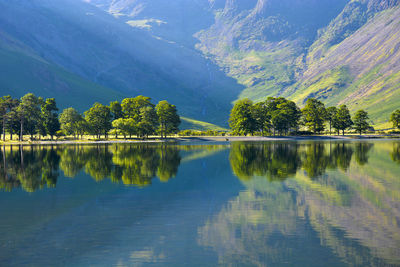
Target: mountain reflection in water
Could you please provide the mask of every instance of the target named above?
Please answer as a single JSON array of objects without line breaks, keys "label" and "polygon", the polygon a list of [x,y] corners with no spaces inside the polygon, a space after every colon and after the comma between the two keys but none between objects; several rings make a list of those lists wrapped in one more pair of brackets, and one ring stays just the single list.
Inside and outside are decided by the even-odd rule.
[{"label": "mountain reflection in water", "polygon": [[[45,214],[46,220],[30,215],[35,223],[29,225],[18,221],[18,216],[25,217],[33,213],[18,201],[25,198],[20,193],[29,192],[30,206],[43,201],[51,201],[65,185],[62,181],[74,181],[73,188],[81,187],[83,198],[104,199],[101,207],[95,207],[81,215],[79,208],[63,219],[82,228],[96,218],[103,218],[91,226],[90,243],[82,243],[91,256],[90,263],[101,266],[105,252],[108,256],[107,265],[183,265],[264,266],[268,265],[307,266],[400,266],[400,143],[395,141],[379,141],[283,142],[235,142],[231,144],[193,144],[189,145],[167,144],[132,144],[48,146],[2,146],[0,169],[0,196],[4,204],[0,209],[5,216],[0,225],[1,239],[0,265],[29,261],[19,251],[27,250],[24,243],[32,243],[32,255],[43,249],[50,249],[45,262],[43,258],[31,258],[33,265],[45,264],[64,258],[63,266],[88,263],[75,250],[79,249],[74,238],[62,235],[65,251],[47,247],[27,234],[32,225],[37,225],[39,233],[45,228],[49,241],[60,242],[60,227],[48,225],[52,217],[65,211],[66,207],[82,204],[75,200],[73,191],[63,191],[64,196],[71,195],[72,200],[62,197],[62,207],[54,206]],[[94,184],[105,184],[91,193],[90,185],[81,178],[83,174],[91,177]],[[132,222],[146,218],[146,231]],[[105,250],[99,251],[95,249],[98,243],[104,243]],[[116,253],[116,243],[127,244]],[[122,229],[125,233],[117,238],[114,233]],[[11,214],[13,204],[19,211]],[[47,200],[46,191],[54,192]],[[173,219],[180,222],[174,224],[166,223]],[[169,205],[172,196],[178,200]],[[126,188],[130,191],[121,191],[116,188]],[[107,240],[101,235],[107,231]],[[112,184],[114,190],[107,190]],[[158,209],[166,205],[168,209]],[[148,242],[155,238],[159,241]],[[103,214],[107,210],[108,217]]]}]

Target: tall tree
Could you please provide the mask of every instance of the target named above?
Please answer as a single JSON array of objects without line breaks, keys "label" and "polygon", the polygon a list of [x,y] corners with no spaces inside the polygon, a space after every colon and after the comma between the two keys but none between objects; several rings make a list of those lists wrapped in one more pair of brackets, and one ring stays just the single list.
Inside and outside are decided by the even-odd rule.
[{"label": "tall tree", "polygon": [[256,130],[260,131],[263,136],[265,133],[265,131],[269,131],[271,127],[271,116],[269,113],[265,102],[261,102],[254,104],[252,110],[252,115],[255,121],[255,126]]},{"label": "tall tree", "polygon": [[299,120],[301,115],[301,111],[300,110],[293,101],[290,101],[282,97],[277,98],[269,97],[266,101],[266,105],[269,115],[270,113],[271,119],[272,127],[274,131],[274,136],[277,130],[279,134],[287,133],[291,129],[297,129],[299,124]]},{"label": "tall tree", "polygon": [[140,115],[141,119],[137,126],[138,128],[138,135],[141,137],[147,137],[150,135],[155,133],[158,125],[158,119],[156,111],[154,107],[147,106],[142,108],[141,109]]},{"label": "tall tree", "polygon": [[353,121],[351,120],[351,116],[349,111],[346,105],[341,105],[337,111],[336,115],[333,122],[333,127],[338,130],[338,134],[341,129],[342,131],[343,136],[344,134],[346,129],[347,129],[353,125]]},{"label": "tall tree", "polygon": [[140,95],[134,98],[127,98],[123,100],[121,106],[122,106],[122,110],[125,118],[131,118],[135,120],[138,124],[140,121],[140,112],[141,108],[148,107],[154,107],[154,104],[151,103],[151,98]]},{"label": "tall tree", "polygon": [[393,128],[395,128],[400,129],[400,109],[398,109],[392,113],[390,119],[390,120],[393,124]]},{"label": "tall tree", "polygon": [[237,101],[231,111],[229,122],[231,128],[235,134],[242,135],[253,134],[256,129],[256,122],[253,116],[253,102],[247,98]]},{"label": "tall tree", "polygon": [[179,126],[181,122],[176,106],[171,104],[168,101],[164,100],[158,103],[156,107],[156,112],[158,117],[159,125],[160,123],[159,129],[161,136],[161,138],[165,137],[166,139],[167,134],[170,134],[175,133],[179,131]]},{"label": "tall tree", "polygon": [[41,108],[42,113],[43,123],[47,133],[51,136],[51,140],[53,140],[53,138],[57,131],[60,130],[60,123],[58,119],[58,115],[57,113],[58,109],[54,98],[48,98],[44,103]]},{"label": "tall tree", "polygon": [[111,112],[109,107],[101,104],[99,103],[95,103],[89,110],[85,112],[85,119],[88,123],[94,135],[95,134],[99,139],[101,134],[104,134],[107,139],[108,132],[111,128],[111,123],[112,117]]},{"label": "tall tree", "polygon": [[32,139],[33,139],[33,135],[39,119],[40,117],[40,99],[33,94],[29,93],[22,97],[19,105],[16,110],[20,123],[20,141],[23,141],[24,127],[26,124]]},{"label": "tall tree", "polygon": [[121,104],[117,101],[113,101],[112,103],[111,101],[109,106],[113,117],[113,120],[116,120],[123,117],[123,113]]},{"label": "tall tree", "polygon": [[363,110],[358,110],[355,115],[353,119],[354,125],[354,129],[361,135],[365,132],[370,128],[370,124],[368,123],[369,117],[367,112]]},{"label": "tall tree", "polygon": [[11,113],[19,104],[19,100],[15,99],[8,95],[1,98],[0,99],[0,114],[2,121],[2,129],[3,141],[5,141],[5,137],[7,125],[10,118],[12,114]]},{"label": "tall tree", "polygon": [[324,124],[327,114],[325,107],[325,105],[320,101],[314,98],[309,98],[306,103],[305,107],[303,108],[302,112],[306,126],[310,128],[314,133],[319,133],[323,131],[325,127]]},{"label": "tall tree", "polygon": [[78,122],[82,120],[82,116],[79,114],[77,110],[71,107],[70,108],[64,109],[62,113],[60,114],[59,119],[61,125],[61,129],[63,130],[66,135],[72,135],[76,136],[77,132],[77,128]]},{"label": "tall tree", "polygon": [[335,118],[337,112],[337,108],[335,107],[328,107],[326,110],[326,120],[329,124],[329,130],[330,136],[332,133],[332,128],[333,122]]}]

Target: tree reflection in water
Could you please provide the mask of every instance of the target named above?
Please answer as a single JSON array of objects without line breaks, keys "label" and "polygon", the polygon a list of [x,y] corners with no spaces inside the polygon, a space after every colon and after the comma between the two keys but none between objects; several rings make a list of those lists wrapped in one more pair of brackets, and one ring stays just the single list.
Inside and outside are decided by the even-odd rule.
[{"label": "tree reflection in water", "polygon": [[[230,160],[234,174],[241,180],[245,188],[225,205],[202,226],[198,230],[198,244],[213,248],[218,255],[220,263],[224,265],[243,265],[262,266],[266,262],[279,265],[283,262],[295,262],[300,266],[305,265],[310,266],[310,262],[316,266],[383,266],[400,264],[400,233],[398,225],[399,218],[400,184],[398,177],[399,169],[391,160],[387,152],[392,143],[348,142],[303,142],[299,143],[237,143],[232,145]],[[392,157],[395,162],[398,158],[399,143],[394,145]],[[281,174],[282,182],[273,182],[276,173]],[[319,241],[312,240],[316,232]],[[311,262],[309,256],[313,258]]]},{"label": "tree reflection in water", "polygon": [[10,191],[14,188],[22,187],[25,191],[33,192],[44,187],[55,187],[59,173],[59,169],[63,172],[66,177],[74,178],[79,172],[83,171],[91,176],[94,180],[99,181],[110,178],[112,182],[118,183],[122,182],[126,185],[144,186],[149,185],[154,177],[158,176],[161,181],[166,182],[177,174],[181,159],[177,146],[169,145],[157,145],[141,144],[139,145],[88,145],[56,146],[3,146],[1,156],[2,158],[0,182],[0,188]]},{"label": "tree reflection in water", "polygon": [[299,169],[303,169],[309,178],[316,178],[324,174],[327,169],[340,169],[345,171],[349,168],[354,152],[356,161],[360,165],[365,165],[368,161],[368,153],[374,144],[363,142],[356,143],[334,142],[329,143],[323,142],[298,143],[292,142],[271,143],[234,143],[231,150],[230,159],[232,169],[235,175],[241,179],[247,180],[254,176],[265,176],[271,181],[281,181],[294,176]]}]

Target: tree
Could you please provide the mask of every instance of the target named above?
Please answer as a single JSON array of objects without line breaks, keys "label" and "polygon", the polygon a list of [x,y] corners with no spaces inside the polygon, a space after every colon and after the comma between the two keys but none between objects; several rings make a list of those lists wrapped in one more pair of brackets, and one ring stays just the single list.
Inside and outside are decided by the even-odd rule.
[{"label": "tree", "polygon": [[111,112],[109,107],[101,104],[99,103],[95,103],[89,110],[84,113],[85,115],[85,119],[89,125],[89,127],[94,135],[97,135],[98,139],[100,136],[103,132],[107,139],[108,132],[111,128],[111,121],[112,117]]},{"label": "tree", "polygon": [[338,130],[338,134],[341,129],[342,131],[343,136],[344,134],[346,129],[352,126],[353,125],[353,121],[351,119],[350,113],[346,105],[341,105],[337,111],[333,123],[333,127]]},{"label": "tree", "polygon": [[325,127],[324,128],[324,124],[327,114],[325,107],[325,105],[320,101],[314,98],[309,98],[307,101],[305,106],[302,111],[303,117],[304,115],[305,125],[308,127],[315,133],[319,133],[323,131]]},{"label": "tree", "polygon": [[79,139],[79,135],[82,140],[83,135],[89,131],[89,125],[86,120],[81,116],[83,115],[79,115],[79,119],[75,125],[76,133],[78,136]]},{"label": "tree", "polygon": [[179,126],[181,122],[180,118],[178,114],[176,106],[171,104],[168,101],[164,100],[158,103],[156,107],[156,111],[158,118],[159,124],[159,131],[161,135],[161,139],[162,138],[167,136],[167,134],[176,133],[179,131]]},{"label": "tree", "polygon": [[82,116],[78,113],[78,111],[71,107],[70,108],[64,109],[62,113],[60,115],[59,120],[61,125],[61,129],[63,130],[66,135],[72,135],[76,136],[77,132],[77,126],[78,122],[82,120]]},{"label": "tree", "polygon": [[141,109],[140,115],[141,119],[139,123],[137,125],[138,135],[141,137],[147,137],[150,135],[155,133],[158,125],[158,119],[157,114],[154,107],[147,106],[142,108]]},{"label": "tree", "polygon": [[33,139],[33,135],[40,117],[40,99],[33,94],[29,93],[22,97],[19,105],[16,110],[20,123],[20,141],[23,141],[24,127],[26,125],[29,133],[31,134],[31,138]]},{"label": "tree", "polygon": [[48,98],[50,99],[46,99],[45,103],[43,104],[41,109],[42,113],[42,118],[45,130],[51,137],[52,141],[55,134],[56,134],[59,129],[60,131],[60,123],[58,119],[58,115],[57,113],[58,109],[56,105],[56,102],[54,98]]},{"label": "tree", "polygon": [[10,120],[12,114],[11,113],[19,104],[19,100],[15,99],[8,95],[1,98],[0,99],[0,114],[2,121],[2,127],[3,141],[5,141],[5,137],[7,125],[9,120]]},{"label": "tree", "polygon": [[395,128],[400,129],[400,109],[398,109],[392,113],[390,119],[390,120],[393,124],[393,128]]},{"label": "tree", "polygon": [[151,103],[151,98],[140,95],[134,98],[127,98],[123,100],[121,105],[123,114],[124,114],[124,118],[131,118],[135,120],[135,121],[139,123],[140,121],[140,112],[141,108],[148,107],[154,107],[154,104]]},{"label": "tree", "polygon": [[127,119],[120,118],[118,119],[113,121],[112,123],[112,127],[116,129],[117,133],[119,133],[123,135],[125,140],[127,135],[130,135],[130,137],[134,134],[136,133],[136,124],[133,118]]},{"label": "tree", "polygon": [[282,97],[277,98],[269,97],[266,101],[266,105],[269,115],[270,113],[271,119],[272,127],[274,131],[274,136],[277,130],[279,134],[287,133],[291,129],[297,129],[299,124],[299,120],[301,115],[301,112],[294,102],[286,99]]},{"label": "tree", "polygon": [[235,134],[243,135],[247,135],[248,133],[253,134],[256,129],[256,121],[253,116],[253,102],[247,98],[237,101],[231,111],[229,122],[231,128]]},{"label": "tree", "polygon": [[353,119],[354,124],[354,128],[361,136],[362,134],[362,133],[367,131],[369,129],[370,125],[368,122],[369,118],[368,114],[366,111],[362,110],[358,110],[355,115]]},{"label": "tree", "polygon": [[117,101],[113,101],[112,103],[111,101],[109,106],[113,117],[113,120],[116,120],[123,117],[122,107],[120,103]]},{"label": "tree", "polygon": [[325,118],[326,120],[329,124],[329,132],[331,136],[332,130],[331,132],[332,128],[333,122],[337,112],[337,108],[335,107],[328,107],[326,110],[326,118]]},{"label": "tree", "polygon": [[255,126],[256,130],[260,131],[263,136],[265,132],[265,130],[269,131],[271,127],[271,117],[266,106],[266,102],[261,102],[253,105],[252,112],[252,117],[254,118],[255,122]]}]

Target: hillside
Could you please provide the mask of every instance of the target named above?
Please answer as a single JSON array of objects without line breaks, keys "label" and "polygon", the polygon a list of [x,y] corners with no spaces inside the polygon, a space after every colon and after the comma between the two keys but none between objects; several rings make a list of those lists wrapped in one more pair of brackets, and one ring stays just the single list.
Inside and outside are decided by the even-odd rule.
[{"label": "hillside", "polygon": [[[10,1],[0,0],[0,54],[2,58],[2,68],[7,69],[9,75],[0,77],[0,93],[8,93],[13,89],[18,96],[29,87],[40,95],[57,94],[63,102],[77,101],[83,108],[89,101],[79,99],[79,92],[87,92],[84,98],[92,100],[91,96],[95,91],[96,101],[106,102],[117,98],[141,94],[151,96],[155,102],[165,99],[177,105],[182,116],[226,127],[231,105],[237,99],[247,97],[259,102],[270,96],[283,96],[295,100],[300,106],[310,97],[317,97],[329,105],[348,104],[353,111],[362,108],[369,110],[374,125],[382,126],[400,101],[399,74],[400,65],[399,50],[400,15],[399,10],[400,0],[336,0],[178,0],[171,2],[160,0],[36,0],[28,1],[14,0]],[[43,79],[47,75],[57,82],[51,83]],[[39,69],[46,69],[46,75],[38,75]]]},{"label": "hillside", "polygon": [[[153,98],[154,102],[165,99],[177,105],[182,115],[219,124],[223,124],[231,106],[230,102],[234,100],[242,89],[234,79],[228,77],[211,62],[203,57],[198,51],[184,48],[177,44],[166,41],[134,28],[118,20],[113,16],[89,4],[78,0],[70,1],[65,0],[55,1],[46,0],[0,2],[0,20],[1,30],[47,61],[99,86],[110,88],[125,96],[147,95]],[[13,87],[25,87],[24,78],[17,78],[19,74],[14,72],[14,76],[6,77],[12,81],[0,84],[0,93],[5,93],[9,84],[18,84]],[[64,91],[59,85],[51,90]],[[40,87],[48,87],[45,83]],[[111,100],[116,97],[106,97]],[[2,53],[8,53],[5,49]]]}]

